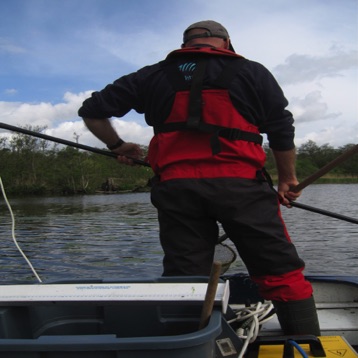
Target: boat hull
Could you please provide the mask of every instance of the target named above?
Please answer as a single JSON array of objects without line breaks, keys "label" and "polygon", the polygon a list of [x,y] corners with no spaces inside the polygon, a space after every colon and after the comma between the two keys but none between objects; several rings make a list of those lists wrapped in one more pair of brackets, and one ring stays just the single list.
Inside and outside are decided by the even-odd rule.
[{"label": "boat hull", "polygon": [[[208,325],[202,329],[198,329],[202,302],[184,301],[175,296],[176,299],[164,301],[128,300],[124,302],[83,300],[77,301],[54,299],[35,302],[3,302],[0,307],[0,356],[22,358],[35,358],[45,356],[50,358],[95,357],[112,357],[131,358],[164,357],[179,358],[193,356],[200,358],[235,357],[243,345],[243,341],[237,337],[231,326],[227,324],[220,305],[215,305]],[[312,282],[323,337],[339,336],[347,345],[358,346],[358,279],[354,277],[310,276],[306,278]],[[221,278],[230,283],[230,293],[229,306],[234,308],[263,301],[258,292],[256,285],[245,275],[228,275]],[[262,325],[258,341],[270,339],[284,339],[276,317]],[[189,278],[161,278],[143,282],[157,284],[170,281],[174,283],[191,282],[194,289],[196,283],[207,283],[207,278]],[[129,281],[106,280],[105,283],[124,283]],[[0,290],[5,293],[7,285],[3,285]],[[29,290],[36,285],[27,285]],[[61,282],[65,287],[68,283]],[[169,295],[174,296],[173,290]]]}]

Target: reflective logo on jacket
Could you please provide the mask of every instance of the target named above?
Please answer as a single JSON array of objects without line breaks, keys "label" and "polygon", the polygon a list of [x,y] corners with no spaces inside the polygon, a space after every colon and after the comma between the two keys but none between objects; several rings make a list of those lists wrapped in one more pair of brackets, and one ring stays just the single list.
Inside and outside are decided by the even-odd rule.
[{"label": "reflective logo on jacket", "polygon": [[[167,60],[162,62],[162,67],[176,92],[175,98],[170,114],[163,124],[154,127],[155,135],[151,141],[149,148],[148,159],[155,173],[160,176],[161,181],[180,178],[205,178],[228,177],[255,178],[257,170],[262,169],[265,161],[265,154],[262,148],[262,138],[257,127],[246,120],[236,109],[231,101],[228,89],[232,80],[245,62],[243,58],[230,51],[207,48],[197,49],[190,48],[176,51],[168,56]],[[204,85],[208,55],[222,55],[231,57],[230,64],[226,66],[208,89]],[[195,60],[178,64],[176,56],[181,53],[196,53]]]}]

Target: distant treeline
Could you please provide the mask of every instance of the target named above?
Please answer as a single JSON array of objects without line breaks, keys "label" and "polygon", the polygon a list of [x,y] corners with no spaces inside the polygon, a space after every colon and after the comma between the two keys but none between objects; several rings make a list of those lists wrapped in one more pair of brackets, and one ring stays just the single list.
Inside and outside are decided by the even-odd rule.
[{"label": "distant treeline", "polygon": [[[24,134],[19,133],[13,135],[9,141],[6,137],[0,137],[0,176],[8,195],[54,195],[91,194],[99,191],[108,193],[124,191],[146,190],[148,182],[153,174],[150,168],[141,166],[132,167],[116,163],[115,159],[97,154],[83,151],[70,147],[63,147],[48,141]],[[327,144],[319,147],[314,141],[309,141],[297,148],[297,175],[301,180],[307,177],[337,157],[354,145],[349,144],[336,149]],[[358,159],[355,155],[334,169],[318,182],[358,183]],[[276,174],[274,160],[269,148],[266,144],[264,147],[267,154],[267,161],[266,168],[275,180]],[[45,128],[27,126],[26,129],[41,133]],[[148,148],[143,147],[144,152]]]},{"label": "distant treeline", "polygon": [[[297,153],[296,170],[298,179],[301,181],[316,172],[323,167],[334,160],[348,150],[355,146],[355,144],[347,144],[338,148],[334,148],[328,144],[325,144],[319,147],[314,141],[310,140],[297,148]],[[358,183],[358,154],[354,154],[343,162],[331,170],[325,175],[314,182],[316,183]],[[272,177],[275,179],[277,175],[273,155],[266,144],[264,147],[267,155],[266,168]]]}]

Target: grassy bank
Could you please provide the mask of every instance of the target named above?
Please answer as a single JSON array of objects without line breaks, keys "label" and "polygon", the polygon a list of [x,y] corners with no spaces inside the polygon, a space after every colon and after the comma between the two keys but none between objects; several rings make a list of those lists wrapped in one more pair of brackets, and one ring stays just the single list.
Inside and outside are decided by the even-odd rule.
[{"label": "grassy bank", "polygon": [[[338,176],[327,175],[320,178],[314,181],[315,182],[309,185],[320,184],[358,184],[358,177]],[[273,176],[272,178],[275,184],[277,184],[277,176]],[[302,181],[307,178],[298,178],[301,183]]]}]

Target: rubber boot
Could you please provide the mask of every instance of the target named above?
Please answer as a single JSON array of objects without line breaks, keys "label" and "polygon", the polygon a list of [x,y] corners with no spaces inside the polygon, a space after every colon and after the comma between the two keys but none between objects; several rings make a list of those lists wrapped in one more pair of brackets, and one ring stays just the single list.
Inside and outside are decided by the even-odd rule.
[{"label": "rubber boot", "polygon": [[310,298],[302,300],[285,302],[279,301],[274,301],[273,303],[276,310],[277,316],[280,323],[282,329],[285,335],[311,335],[320,336],[320,329],[315,303],[314,298],[310,296]]}]

